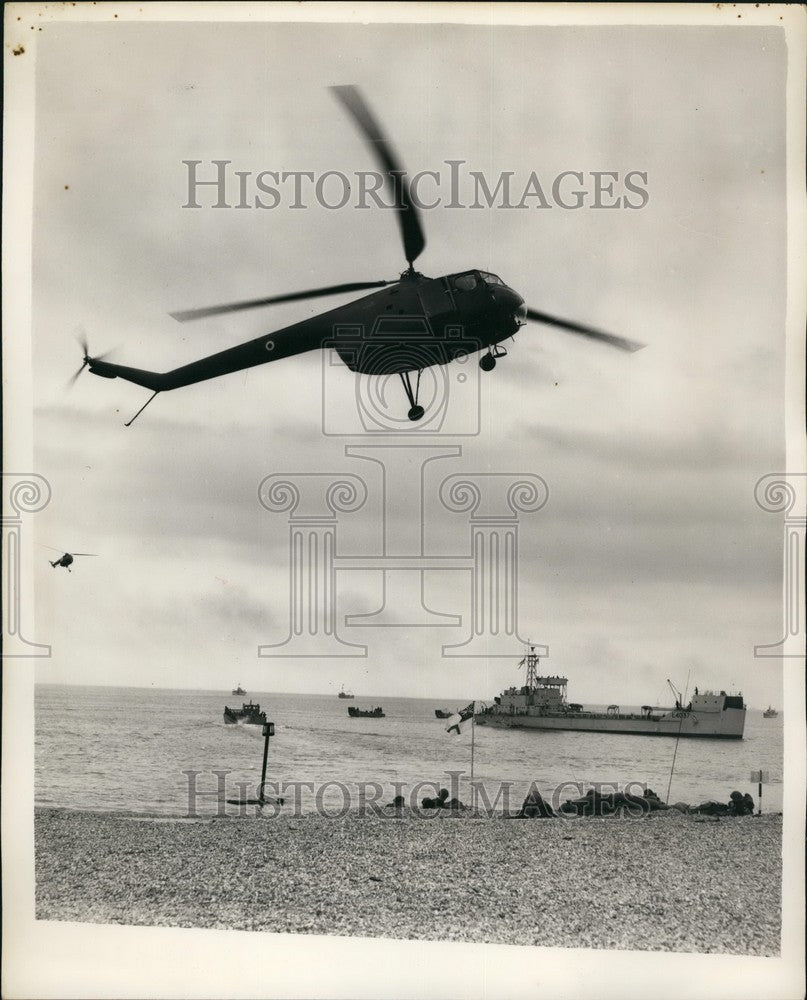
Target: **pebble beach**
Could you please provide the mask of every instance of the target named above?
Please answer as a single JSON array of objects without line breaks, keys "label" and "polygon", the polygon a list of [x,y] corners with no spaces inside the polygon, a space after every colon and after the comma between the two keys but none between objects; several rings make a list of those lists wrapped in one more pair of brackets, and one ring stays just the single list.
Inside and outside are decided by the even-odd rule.
[{"label": "pebble beach", "polygon": [[672,810],[638,819],[602,818],[519,820],[437,812],[432,818],[404,812],[385,816],[351,813],[335,820],[318,815],[193,819],[39,808],[36,812],[36,918],[88,922],[529,945],[775,956],[780,950],[782,821],[779,815],[722,818],[685,815]]}]

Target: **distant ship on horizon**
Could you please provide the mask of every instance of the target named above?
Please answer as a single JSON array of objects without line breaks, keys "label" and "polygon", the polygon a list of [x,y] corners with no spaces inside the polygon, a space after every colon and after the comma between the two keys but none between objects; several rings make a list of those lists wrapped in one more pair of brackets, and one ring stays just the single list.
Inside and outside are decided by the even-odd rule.
[{"label": "distant ship on horizon", "polygon": [[231,691],[232,695],[239,696],[245,696],[248,692],[242,688],[239,681],[239,683],[236,688]]},{"label": "distant ship on horizon", "polygon": [[769,705],[769,706],[763,713],[763,718],[774,718],[778,717],[778,711]]},{"label": "distant ship on horizon", "polygon": [[341,691],[338,693],[337,697],[341,699],[354,699],[354,693],[345,692],[343,684]]}]

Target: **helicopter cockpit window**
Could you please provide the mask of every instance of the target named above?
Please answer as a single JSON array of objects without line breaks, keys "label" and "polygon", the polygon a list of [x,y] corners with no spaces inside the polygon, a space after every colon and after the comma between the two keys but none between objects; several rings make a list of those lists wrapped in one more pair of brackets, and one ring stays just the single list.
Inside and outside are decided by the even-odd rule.
[{"label": "helicopter cockpit window", "polygon": [[456,276],[453,280],[455,288],[462,290],[472,290],[477,287],[478,281],[476,276],[473,272]]},{"label": "helicopter cockpit window", "polygon": [[491,284],[495,285],[504,286],[504,282],[497,276],[493,274],[485,272],[480,272],[480,276],[483,281],[487,284]]}]

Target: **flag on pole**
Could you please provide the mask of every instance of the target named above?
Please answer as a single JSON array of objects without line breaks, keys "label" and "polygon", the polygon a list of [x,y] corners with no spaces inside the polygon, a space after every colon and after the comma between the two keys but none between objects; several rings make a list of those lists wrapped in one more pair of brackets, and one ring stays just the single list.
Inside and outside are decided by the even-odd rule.
[{"label": "flag on pole", "polygon": [[475,711],[475,703],[473,700],[466,708],[462,709],[456,714],[450,716],[445,727],[447,732],[459,734],[462,730],[463,725],[473,718]]}]

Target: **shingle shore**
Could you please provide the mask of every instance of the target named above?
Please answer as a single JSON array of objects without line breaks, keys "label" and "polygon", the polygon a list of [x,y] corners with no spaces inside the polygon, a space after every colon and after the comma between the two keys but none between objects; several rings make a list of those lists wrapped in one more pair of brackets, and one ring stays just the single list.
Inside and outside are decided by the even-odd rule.
[{"label": "shingle shore", "polygon": [[516,820],[448,816],[383,818],[350,814],[340,819],[311,816],[187,821],[52,809],[36,810],[36,911],[38,919],[500,943],[506,944],[772,955],[779,954],[781,891],[781,816],[708,819],[670,812],[639,819],[595,818]]}]

